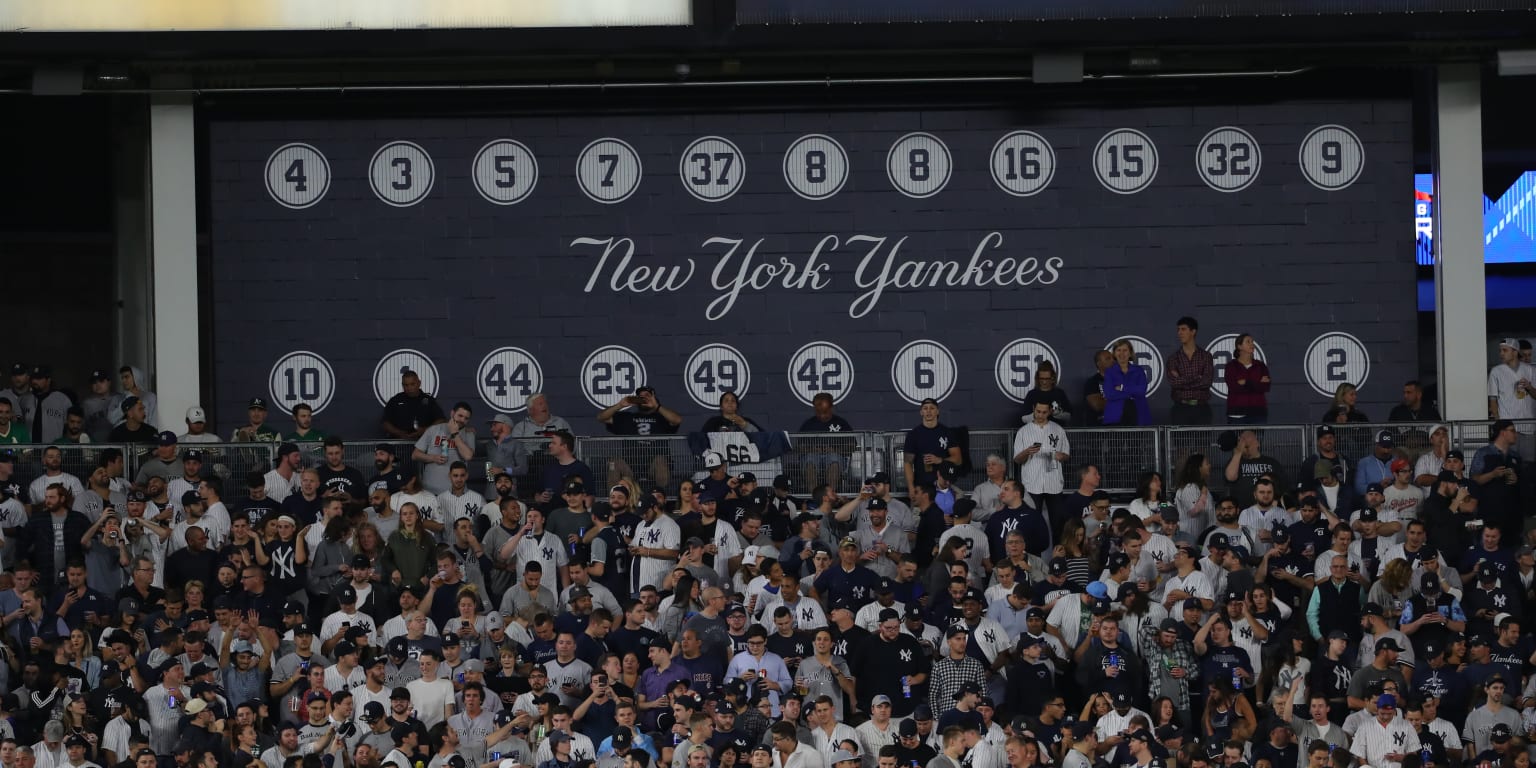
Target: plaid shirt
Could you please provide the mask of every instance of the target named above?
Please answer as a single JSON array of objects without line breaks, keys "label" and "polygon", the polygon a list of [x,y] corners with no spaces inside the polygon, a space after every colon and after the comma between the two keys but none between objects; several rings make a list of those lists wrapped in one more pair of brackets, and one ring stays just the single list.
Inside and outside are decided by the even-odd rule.
[{"label": "plaid shirt", "polygon": [[[1190,708],[1190,690],[1192,682],[1199,677],[1199,667],[1191,643],[1181,638],[1175,640],[1172,648],[1163,648],[1158,641],[1160,633],[1159,626],[1149,623],[1142,627],[1138,644],[1141,657],[1145,662],[1149,679],[1149,698],[1154,699],[1163,695],[1169,696],[1173,701],[1176,709],[1187,712]],[[1187,675],[1170,691],[1161,690],[1163,677],[1162,670],[1172,667],[1182,667]]]},{"label": "plaid shirt", "polygon": [[955,707],[955,696],[966,683],[975,683],[985,691],[987,687],[986,670],[980,661],[968,655],[958,661],[947,655],[933,665],[929,681],[929,701],[932,712],[936,720],[946,712]]},{"label": "plaid shirt", "polygon": [[1202,348],[1196,347],[1193,357],[1186,357],[1181,348],[1177,348],[1168,356],[1167,363],[1173,400],[1178,403],[1193,401],[1204,403],[1209,401],[1211,394],[1210,388],[1214,380],[1215,371],[1213,359],[1210,353]]}]

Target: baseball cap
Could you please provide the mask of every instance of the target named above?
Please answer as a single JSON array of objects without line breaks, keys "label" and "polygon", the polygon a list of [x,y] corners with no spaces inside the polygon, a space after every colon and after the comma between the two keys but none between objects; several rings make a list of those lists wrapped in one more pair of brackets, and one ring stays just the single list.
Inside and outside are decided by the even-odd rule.
[{"label": "baseball cap", "polygon": [[888,509],[889,505],[886,499],[878,497],[874,497],[869,499],[866,506],[868,510]]},{"label": "baseball cap", "polygon": [[1112,703],[1115,708],[1120,708],[1131,707],[1133,704],[1132,696],[1127,692],[1122,691],[1114,694],[1112,698]]},{"label": "baseball cap", "polygon": [[306,623],[302,623],[295,626],[292,630],[295,636],[303,634],[311,635],[315,634],[314,629]]},{"label": "baseball cap", "polygon": [[618,728],[614,733],[612,737],[612,746],[617,749],[622,749],[631,747],[633,742],[632,732],[627,728]]},{"label": "baseball cap", "polygon": [[1326,435],[1334,435],[1334,428],[1330,425],[1324,424],[1317,427],[1315,431],[1315,437],[1320,438]]},{"label": "baseball cap", "polygon": [[1079,740],[1083,739],[1094,733],[1094,724],[1086,721],[1078,721],[1071,724],[1071,732],[1074,739]]},{"label": "baseball cap", "polygon": [[1496,743],[1502,743],[1507,741],[1513,737],[1512,731],[1508,724],[1504,723],[1498,723],[1493,726],[1489,734],[1490,740]]},{"label": "baseball cap", "polygon": [[1438,593],[1440,590],[1439,578],[1434,574],[1426,572],[1421,575],[1420,582],[1420,591],[1424,593]]},{"label": "baseball cap", "polygon": [[844,762],[855,761],[860,761],[860,758],[846,750],[841,749],[833,754],[829,762],[834,765]]},{"label": "baseball cap", "polygon": [[167,446],[176,445],[178,440],[175,433],[167,430],[158,433],[157,442],[158,446]]},{"label": "baseball cap", "polygon": [[1459,449],[1451,449],[1447,451],[1446,457],[1445,461],[1456,460],[1465,461],[1464,453]]},{"label": "baseball cap", "polygon": [[252,397],[247,404],[247,409],[256,409],[267,410],[267,404],[265,399],[260,397]]},{"label": "baseball cap", "polygon": [[912,738],[917,736],[917,728],[915,720],[905,719],[900,722],[899,729],[899,735],[904,738]]},{"label": "baseball cap", "polygon": [[703,454],[703,464],[705,468],[710,469],[716,468],[724,465],[724,459],[719,453],[712,451],[708,451]]},{"label": "baseball cap", "polygon": [[761,548],[757,545],[753,545],[746,547],[743,551],[741,562],[745,565],[756,565],[759,559],[759,555]]},{"label": "baseball cap", "polygon": [[207,419],[205,410],[200,406],[193,406],[186,411],[185,419],[188,424],[206,423]]},{"label": "baseball cap", "polygon": [[563,731],[555,730],[549,733],[547,737],[552,744],[568,742],[571,740],[569,735]]},{"label": "baseball cap", "polygon": [[338,658],[344,656],[358,653],[359,651],[355,644],[347,640],[342,640],[335,645],[333,649],[333,655]]},{"label": "baseball cap", "polygon": [[1228,536],[1222,533],[1214,533],[1207,539],[1207,547],[1211,549],[1226,549],[1230,547]]},{"label": "baseball cap", "polygon": [[137,396],[132,396],[130,395],[123,400],[120,404],[120,410],[125,414],[135,406],[139,404],[140,400]]},{"label": "baseball cap", "polygon": [[1068,574],[1068,565],[1065,559],[1060,558],[1051,560],[1048,567],[1049,574],[1055,576],[1060,576]]},{"label": "baseball cap", "polygon": [[[1377,522],[1379,519],[1378,512],[1373,508],[1367,507],[1360,510],[1358,520],[1361,522]],[[1376,492],[1380,492],[1379,486],[1375,486]]]},{"label": "baseball cap", "polygon": [[1363,606],[1362,615],[1367,616],[1384,616],[1384,610],[1382,606],[1375,602],[1368,602]]},{"label": "baseball cap", "polygon": [[1441,470],[1437,476],[1437,482],[1457,482],[1458,478],[1452,470]]},{"label": "baseball cap", "polygon": [[1386,651],[1393,651],[1400,652],[1403,650],[1392,637],[1385,637],[1376,642],[1375,649],[1377,652]]},{"label": "baseball cap", "polygon": [[930,705],[926,702],[919,702],[914,708],[913,719],[917,721],[930,721],[935,719]]},{"label": "baseball cap", "polygon": [[1514,338],[1503,338],[1500,343],[1499,347],[1507,347],[1518,351],[1520,348],[1520,343],[1518,339]]},{"label": "baseball cap", "polygon": [[1092,597],[1099,599],[1104,599],[1108,597],[1108,587],[1102,581],[1092,581],[1086,587],[1085,592]]},{"label": "baseball cap", "polygon": [[1389,430],[1383,429],[1377,432],[1375,438],[1377,446],[1390,448],[1393,447],[1395,441],[1392,433]]},{"label": "baseball cap", "polygon": [[392,689],[390,696],[390,700],[411,700],[412,696],[406,687],[400,686]]},{"label": "baseball cap", "polygon": [[281,458],[293,453],[299,453],[299,448],[295,443],[289,442],[284,442],[279,445],[277,451],[277,456]]},{"label": "baseball cap", "polygon": [[182,506],[184,507],[195,504],[202,504],[203,500],[197,491],[190,490],[183,493],[180,500]]},{"label": "baseball cap", "polygon": [[1367,494],[1374,493],[1383,493],[1383,488],[1381,484],[1373,482],[1367,485],[1366,492]]},{"label": "baseball cap", "polygon": [[295,600],[290,600],[284,603],[283,611],[284,615],[302,615],[306,612],[303,604]]},{"label": "baseball cap", "polygon": [[364,705],[363,712],[359,718],[365,722],[372,723],[382,719],[385,715],[385,710],[383,704],[377,701],[371,701]]},{"label": "baseball cap", "polygon": [[1407,470],[1411,468],[1407,460],[1401,458],[1397,458],[1392,461],[1389,466],[1391,471],[1395,473],[1395,472]]}]

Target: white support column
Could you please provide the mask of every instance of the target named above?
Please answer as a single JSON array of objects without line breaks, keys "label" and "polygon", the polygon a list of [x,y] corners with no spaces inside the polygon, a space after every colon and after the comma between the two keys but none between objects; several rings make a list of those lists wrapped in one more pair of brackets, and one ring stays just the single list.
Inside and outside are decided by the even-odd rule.
[{"label": "white support column", "polygon": [[185,411],[200,401],[199,306],[196,228],[196,168],[194,108],[190,96],[153,97],[149,109],[149,216],[153,294],[151,312],[154,351],[153,388],[158,397],[159,428],[183,432]]},{"label": "white support column", "polygon": [[1434,162],[1435,187],[1434,220],[1437,359],[1441,414],[1450,420],[1478,420],[1487,418],[1487,344],[1483,225],[1482,141],[1480,63],[1442,63],[1437,70],[1435,109]]}]

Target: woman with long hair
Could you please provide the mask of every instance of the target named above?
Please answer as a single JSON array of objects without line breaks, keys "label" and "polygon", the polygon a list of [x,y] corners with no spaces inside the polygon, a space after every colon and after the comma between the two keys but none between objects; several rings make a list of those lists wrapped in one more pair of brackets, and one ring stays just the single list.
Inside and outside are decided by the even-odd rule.
[{"label": "woman with long hair", "polygon": [[1180,720],[1175,703],[1169,696],[1158,696],[1152,703],[1149,712],[1152,719],[1152,727],[1154,731],[1166,726],[1172,726],[1183,731],[1188,726]]},{"label": "woman with long hair", "polygon": [[95,689],[99,684],[102,661],[95,653],[95,645],[91,640],[90,636],[84,629],[77,627],[71,629],[67,642],[61,644],[61,653],[63,661],[81,672],[84,676],[87,689]]},{"label": "woman with long hair", "polygon": [[462,659],[478,659],[481,648],[481,640],[489,634],[489,618],[483,614],[478,588],[472,584],[466,584],[458,590],[456,597],[457,615],[447,620],[442,629],[443,642],[457,642],[462,650]]},{"label": "woman with long hair", "polygon": [[1307,678],[1311,671],[1311,660],[1308,651],[1310,640],[1304,633],[1295,633],[1279,643],[1275,657],[1265,663],[1256,692],[1256,698],[1260,701],[1272,701],[1281,697],[1288,698],[1293,707],[1299,709],[1305,706],[1308,698]]},{"label": "woman with long hair", "polygon": [[751,433],[763,431],[761,427],[753,420],[740,414],[740,398],[734,391],[727,390],[722,393],[719,400],[718,413],[704,422],[701,431],[706,433],[715,432],[738,432]]},{"label": "woman with long hair", "polygon": [[228,741],[227,748],[233,758],[231,765],[244,766],[254,760],[258,760],[261,750],[259,744],[259,734],[254,724],[247,724],[241,725],[230,719],[226,733]]},{"label": "woman with long hair", "polygon": [[683,623],[687,617],[703,609],[700,599],[702,587],[696,578],[682,569],[677,569],[683,571],[676,574],[676,579],[671,594],[664,598],[658,605],[657,631],[668,637],[675,638],[680,636]]},{"label": "woman with long hair", "polygon": [[1213,507],[1209,481],[1212,466],[1205,454],[1195,453],[1186,457],[1179,470],[1174,484],[1177,489],[1174,502],[1179,514],[1179,530],[1192,536],[1197,536],[1210,525]]},{"label": "woman with long hair", "polygon": [[412,586],[426,583],[425,578],[432,563],[436,540],[425,527],[418,507],[412,502],[403,503],[398,513],[400,520],[399,528],[391,534],[386,544],[381,570],[390,574],[392,583],[400,587]]},{"label": "woman with long hair", "polygon": [[675,509],[670,513],[675,519],[701,515],[697,502],[695,481],[688,479],[684,479],[679,482],[678,498]]},{"label": "woman with long hair", "polygon": [[1405,559],[1392,559],[1383,567],[1381,575],[1371,587],[1368,593],[1367,601],[1376,603],[1382,607],[1383,617],[1389,625],[1396,627],[1405,603],[1415,595],[1412,567]]},{"label": "woman with long hair", "polygon": [[311,613],[318,613],[328,602],[333,591],[346,583],[347,578],[341,571],[343,566],[350,567],[352,549],[348,542],[352,534],[352,522],[344,515],[338,515],[325,522],[320,542],[311,554],[307,588],[311,606],[317,607]]},{"label": "woman with long hair", "polygon": [[1163,502],[1163,479],[1160,473],[1153,471],[1141,472],[1137,479],[1137,495],[1128,506],[1129,510],[1145,523],[1149,530],[1156,532],[1160,531],[1163,523],[1160,507]]},{"label": "woman with long hair", "polygon": [[[98,735],[102,730],[96,722],[96,718],[89,713],[87,702],[83,694],[76,692],[68,694],[58,718],[64,727],[65,737],[80,736],[88,742],[86,756],[87,760],[95,760],[100,745]],[[67,766],[68,762],[62,762],[60,766]]]},{"label": "woman with long hair", "polygon": [[1120,626],[1130,639],[1140,638],[1144,627],[1156,627],[1169,616],[1166,610],[1160,603],[1151,600],[1149,595],[1141,590],[1135,581],[1120,584],[1119,599],[1119,609],[1121,613]]},{"label": "woman with long hair", "polygon": [[969,545],[963,537],[956,536],[948,539],[940,546],[939,552],[929,569],[926,587],[928,595],[941,594],[947,591],[951,576],[951,565],[956,562],[967,562],[970,551]]},{"label": "woman with long hair", "polygon": [[1268,414],[1267,395],[1272,384],[1269,370],[1264,362],[1256,358],[1256,344],[1251,334],[1243,333],[1236,340],[1232,357],[1224,367],[1223,378],[1227,391],[1227,423],[1232,424],[1267,424]]},{"label": "woman with long hair", "polygon": [[1063,527],[1062,541],[1054,547],[1051,560],[1063,560],[1066,564],[1068,582],[1080,588],[1092,581],[1095,574],[1086,547],[1086,530],[1081,520],[1074,517],[1067,520]]},{"label": "woman with long hair", "polygon": [[1103,420],[1106,426],[1127,426],[1150,425],[1152,421],[1148,398],[1148,379],[1145,370],[1134,362],[1132,343],[1127,339],[1120,339],[1112,345],[1110,351],[1115,360],[1103,372],[1104,380],[1103,389],[1106,402]]},{"label": "woman with long hair", "polygon": [[1207,743],[1220,743],[1230,740],[1247,741],[1253,734],[1257,726],[1256,714],[1246,698],[1236,692],[1228,679],[1218,679],[1208,686],[1205,706],[1201,721],[1203,740]]},{"label": "woman with long hair", "polygon": [[1356,408],[1358,397],[1357,387],[1350,383],[1342,383],[1337,387],[1329,409],[1320,420],[1325,423],[1369,422],[1369,418]]},{"label": "woman with long hair", "polygon": [[626,686],[632,691],[638,688],[642,672],[643,672],[637,652],[630,651],[624,653],[620,660],[621,668],[620,674],[613,678],[618,683]]},{"label": "woman with long hair", "polygon": [[375,568],[383,556],[385,549],[385,543],[377,526],[370,521],[364,520],[354,524],[352,544],[353,555],[365,555]]}]

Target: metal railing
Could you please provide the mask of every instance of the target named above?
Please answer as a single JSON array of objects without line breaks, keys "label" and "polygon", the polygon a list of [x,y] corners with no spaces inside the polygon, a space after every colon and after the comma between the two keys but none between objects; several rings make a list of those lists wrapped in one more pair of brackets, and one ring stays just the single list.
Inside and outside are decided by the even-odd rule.
[{"label": "metal railing", "polygon": [[[1138,476],[1147,469],[1161,472],[1170,493],[1181,465],[1193,454],[1203,454],[1213,465],[1208,485],[1219,494],[1228,490],[1222,471],[1231,453],[1221,447],[1231,426],[1068,428],[1072,459],[1065,466],[1067,488],[1076,487],[1078,469],[1091,462],[1101,468],[1103,489],[1117,495],[1133,493]],[[896,492],[905,494],[903,432],[791,433],[789,451],[754,464],[732,464],[731,472],[752,471],[765,486],[779,474],[788,475],[795,493],[805,495],[817,484],[830,482],[840,494],[854,494],[867,477],[881,471],[889,472]],[[577,437],[577,455],[592,468],[595,480],[604,486],[627,476],[646,488],[659,484],[673,493],[679,480],[704,475],[703,459],[690,449],[685,435],[639,437],[593,436]],[[1446,426],[1448,447],[1463,451],[1469,463],[1474,453],[1489,442],[1489,421],[1440,423],[1333,423],[1337,450],[1353,461],[1369,455],[1381,429],[1394,435],[1394,452],[1413,463],[1431,448],[1431,429]],[[276,457],[276,443],[208,443],[180,445],[181,452],[193,447],[205,453],[205,473],[225,478],[227,495],[241,492],[250,473],[269,471]],[[1289,483],[1311,479],[1301,461],[1316,452],[1316,423],[1257,426],[1262,453],[1276,460]],[[971,429],[966,448],[972,470],[958,480],[962,490],[984,481],[986,457],[995,453],[1007,460],[1008,477],[1017,477],[1017,465],[1012,462],[1014,430]],[[126,456],[125,476],[132,481],[143,462],[153,456],[153,446],[109,444],[61,445],[63,470],[87,482],[105,448],[119,448]],[[390,445],[399,461],[410,461],[412,442],[397,440],[356,440],[346,443],[344,460],[367,477],[374,475],[374,448],[380,444]],[[529,468],[518,484],[525,495],[538,491],[548,459],[546,438],[519,439],[529,454]],[[42,473],[43,444],[4,446],[16,453],[15,482],[25,484]],[[471,470],[472,482],[486,481],[486,441],[482,440]],[[323,462],[322,446],[302,444],[306,466]],[[1536,429],[1536,420],[1517,424]]]}]

